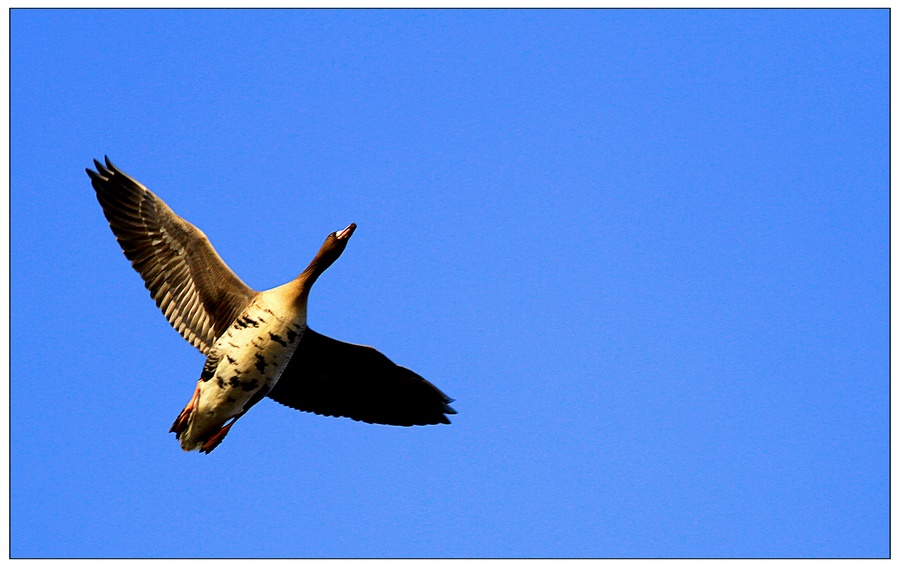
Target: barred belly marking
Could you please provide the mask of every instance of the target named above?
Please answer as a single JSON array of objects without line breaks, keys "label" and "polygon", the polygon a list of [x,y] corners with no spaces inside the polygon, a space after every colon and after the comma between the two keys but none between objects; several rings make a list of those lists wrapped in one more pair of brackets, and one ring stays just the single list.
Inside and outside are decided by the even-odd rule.
[{"label": "barred belly marking", "polygon": [[215,431],[227,420],[245,411],[268,393],[275,384],[298,346],[305,329],[305,313],[293,313],[295,317],[289,319],[279,314],[291,310],[273,309],[264,298],[257,298],[215,343],[209,354],[200,378],[198,401],[187,438],[202,439],[207,431]]}]

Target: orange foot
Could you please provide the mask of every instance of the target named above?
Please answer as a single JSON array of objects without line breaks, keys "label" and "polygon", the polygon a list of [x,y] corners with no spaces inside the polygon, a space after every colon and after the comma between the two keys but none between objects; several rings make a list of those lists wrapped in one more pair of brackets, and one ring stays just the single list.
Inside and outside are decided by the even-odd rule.
[{"label": "orange foot", "polygon": [[169,431],[176,433],[176,437],[180,438],[180,435],[187,427],[189,417],[196,405],[200,395],[200,388],[199,384],[191,399],[187,405],[178,416]]},{"label": "orange foot", "polygon": [[208,454],[220,444],[226,436],[232,425],[236,422],[237,418],[236,418],[223,427],[209,438],[203,445],[200,450],[201,453],[206,453]]}]

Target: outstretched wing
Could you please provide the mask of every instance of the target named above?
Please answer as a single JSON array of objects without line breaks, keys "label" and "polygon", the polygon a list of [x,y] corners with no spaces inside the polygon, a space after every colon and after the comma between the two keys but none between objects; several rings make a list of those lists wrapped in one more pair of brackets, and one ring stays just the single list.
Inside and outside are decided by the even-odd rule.
[{"label": "outstretched wing", "polygon": [[105,215],[117,240],[136,271],[140,274],[157,305],[163,312],[170,324],[187,340],[206,355],[215,341],[241,313],[256,293],[237,277],[218,255],[203,232],[177,215],[160,199],[142,185],[117,168],[106,158],[106,167],[94,160],[97,171],[86,169]]},{"label": "outstretched wing", "polygon": [[307,329],[285,370],[268,396],[281,404],[300,410],[328,416],[345,417],[369,423],[405,426],[450,423],[446,415],[457,413],[448,404],[453,401],[429,382],[410,370],[396,365],[378,351],[370,347],[341,342]]}]

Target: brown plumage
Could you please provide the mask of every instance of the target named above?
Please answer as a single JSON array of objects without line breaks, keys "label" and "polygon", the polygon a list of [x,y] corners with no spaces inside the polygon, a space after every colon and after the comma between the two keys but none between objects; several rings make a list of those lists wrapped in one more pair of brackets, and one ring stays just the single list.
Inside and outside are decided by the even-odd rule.
[{"label": "brown plumage", "polygon": [[343,252],[357,225],[330,234],[309,266],[294,281],[264,292],[256,292],[242,282],[218,255],[203,232],[174,213],[161,199],[106,160],[105,165],[94,160],[96,171],[86,170],[115,237],[171,325],[189,342],[208,356],[194,395],[172,427],[185,450],[213,451],[234,423],[265,396],[298,410],[374,423],[405,426],[450,423],[446,415],[456,413],[448,404],[453,401],[421,376],[394,363],[371,347],[344,343],[319,334],[306,327],[306,304],[312,284]]}]

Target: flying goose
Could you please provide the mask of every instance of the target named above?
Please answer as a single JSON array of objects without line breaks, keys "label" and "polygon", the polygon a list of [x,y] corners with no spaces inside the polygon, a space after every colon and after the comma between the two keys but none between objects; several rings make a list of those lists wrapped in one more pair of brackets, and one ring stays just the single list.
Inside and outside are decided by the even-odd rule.
[{"label": "flying goose", "polygon": [[236,421],[265,396],[292,408],[327,416],[344,417],[369,423],[404,426],[450,423],[446,415],[456,413],[449,405],[453,400],[416,373],[395,364],[374,348],[341,342],[307,328],[307,301],[312,284],[342,254],[357,225],[351,224],[341,231],[330,233],[309,266],[293,281],[260,293],[250,288],[224,263],[203,232],[174,213],[160,198],[112,164],[106,156],[105,166],[94,159],[96,172],[86,168],[101,207],[120,246],[170,324],[207,357],[192,398],[171,427],[184,450],[209,453],[218,446]]}]

